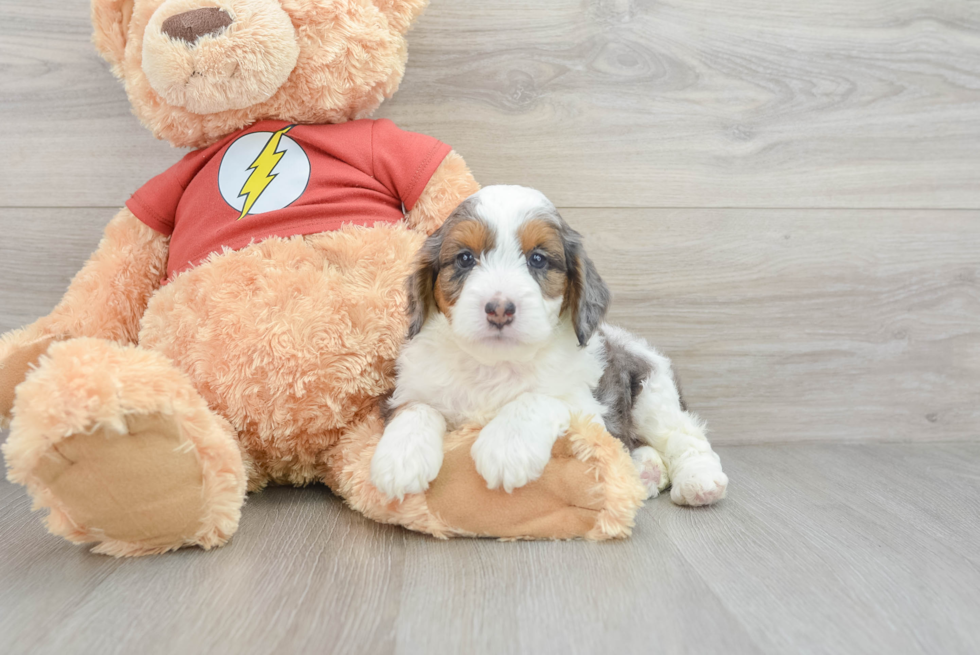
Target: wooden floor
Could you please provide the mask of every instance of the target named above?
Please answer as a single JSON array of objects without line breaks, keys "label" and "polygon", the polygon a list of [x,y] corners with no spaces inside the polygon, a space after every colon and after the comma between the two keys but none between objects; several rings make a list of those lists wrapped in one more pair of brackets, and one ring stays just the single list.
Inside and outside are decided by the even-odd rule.
[{"label": "wooden floor", "polygon": [[633,539],[605,544],[457,540],[444,542],[362,519],[322,488],[268,490],[250,499],[239,533],[227,547],[211,552],[188,550],[162,557],[123,561],[92,555],[45,533],[20,489],[0,483],[0,652],[133,654],[137,653],[362,653],[381,654],[524,653],[833,653],[980,653],[980,511],[980,444],[795,445],[724,447],[720,453],[734,482],[731,497],[715,508],[681,509],[660,497],[642,509]]},{"label": "wooden floor", "polygon": [[[730,498],[715,508],[690,511],[657,499],[642,510],[633,539],[617,544],[441,542],[366,521],[322,488],[269,490],[249,499],[240,532],[228,547],[125,562],[95,556],[46,534],[21,488],[0,482],[0,653],[281,653],[313,651],[331,653],[980,653],[980,155],[980,3],[962,0],[535,0],[434,0],[410,36],[410,61],[399,93],[378,112],[405,128],[438,136],[463,154],[481,183],[522,183],[542,189],[579,230],[615,295],[611,318],[671,354],[691,405],[705,418],[733,481]],[[2,0],[0,9],[0,333],[48,313],[98,240],[103,226],[133,191],[184,154],[152,139],[132,116],[125,95],[90,43],[89,6],[85,0]]]}]

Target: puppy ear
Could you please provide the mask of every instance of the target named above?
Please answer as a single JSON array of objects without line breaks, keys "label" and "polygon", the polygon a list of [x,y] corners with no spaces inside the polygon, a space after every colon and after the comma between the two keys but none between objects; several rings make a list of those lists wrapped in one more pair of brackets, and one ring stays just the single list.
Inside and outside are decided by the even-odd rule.
[{"label": "puppy ear", "polygon": [[101,56],[112,65],[114,74],[120,76],[121,72],[120,67],[123,60],[127,41],[128,27],[133,10],[134,0],[91,0],[91,16],[93,27],[93,35],[92,39]]},{"label": "puppy ear", "polygon": [[373,0],[378,9],[386,16],[390,25],[398,32],[402,34],[406,34],[411,25],[418,17],[428,4],[430,0]]},{"label": "puppy ear", "polygon": [[436,280],[439,270],[439,255],[443,240],[443,230],[440,228],[428,238],[420,249],[416,257],[414,272],[409,277],[407,281],[408,314],[409,318],[408,338],[412,339],[420,332],[430,311],[436,305],[434,292]]},{"label": "puppy ear", "polygon": [[584,347],[588,342],[602,321],[607,311],[611,297],[608,287],[602,279],[592,261],[585,253],[582,236],[562,222],[565,229],[565,254],[568,279],[563,309],[570,311],[574,329],[580,345]]}]

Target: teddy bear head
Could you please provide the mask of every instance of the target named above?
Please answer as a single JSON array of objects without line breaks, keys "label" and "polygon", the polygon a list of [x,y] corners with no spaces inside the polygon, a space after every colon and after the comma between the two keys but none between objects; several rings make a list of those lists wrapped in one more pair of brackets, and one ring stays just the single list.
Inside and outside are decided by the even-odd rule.
[{"label": "teddy bear head", "polygon": [[111,63],[114,74],[123,81],[135,114],[156,136],[180,147],[202,147],[261,119],[281,119],[296,123],[335,123],[367,116],[398,88],[407,56],[406,32],[429,0],[92,0],[93,40],[101,55]]}]

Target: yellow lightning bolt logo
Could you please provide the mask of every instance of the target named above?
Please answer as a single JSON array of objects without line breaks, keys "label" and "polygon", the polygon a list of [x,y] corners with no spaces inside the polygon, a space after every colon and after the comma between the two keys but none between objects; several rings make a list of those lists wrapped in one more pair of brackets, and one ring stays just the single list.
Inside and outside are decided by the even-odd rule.
[{"label": "yellow lightning bolt logo", "polygon": [[278,149],[282,136],[296,125],[290,125],[272,134],[260,153],[247,169],[252,171],[248,178],[242,187],[238,197],[247,196],[238,220],[244,218],[249,212],[257,200],[276,176],[273,172],[286,151],[278,151]]}]

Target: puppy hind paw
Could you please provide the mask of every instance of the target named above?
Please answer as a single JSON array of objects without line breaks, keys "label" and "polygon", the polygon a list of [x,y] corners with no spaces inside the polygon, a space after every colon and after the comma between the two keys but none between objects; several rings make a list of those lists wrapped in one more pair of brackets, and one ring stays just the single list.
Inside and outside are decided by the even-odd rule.
[{"label": "puppy hind paw", "polygon": [[701,506],[713,504],[726,496],[728,482],[728,477],[715,462],[711,462],[701,466],[693,463],[674,473],[671,483],[671,500],[677,505]]},{"label": "puppy hind paw", "polygon": [[670,484],[666,466],[658,452],[650,446],[644,446],[633,450],[631,456],[646,492],[645,499],[655,498]]}]

